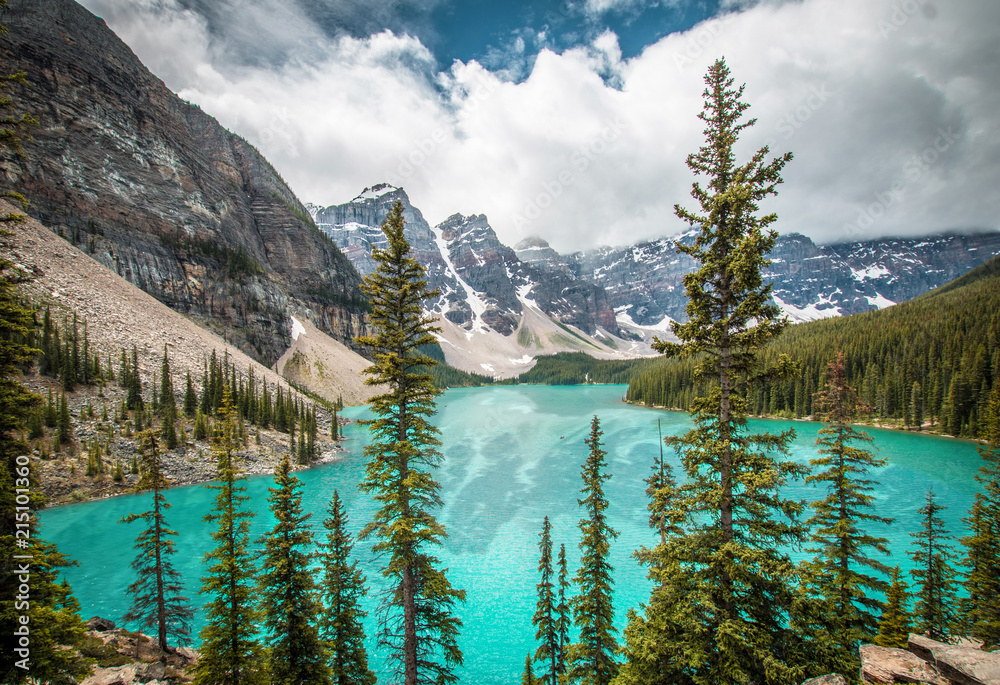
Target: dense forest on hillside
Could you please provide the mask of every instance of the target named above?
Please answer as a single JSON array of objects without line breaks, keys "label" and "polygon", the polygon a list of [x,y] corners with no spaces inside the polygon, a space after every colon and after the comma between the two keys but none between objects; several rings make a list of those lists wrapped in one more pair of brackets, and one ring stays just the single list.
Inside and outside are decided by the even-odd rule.
[{"label": "dense forest on hillside", "polygon": [[[1000,257],[943,287],[915,299],[883,310],[792,326],[763,351],[763,362],[768,365],[785,353],[802,365],[797,377],[784,381],[761,381],[749,399],[752,413],[801,418],[813,414],[813,394],[821,385],[821,373],[839,348],[845,354],[849,384],[859,389],[869,419],[900,421],[904,425],[918,427],[927,423],[945,433],[967,437],[983,437],[981,421],[992,388],[1000,379]],[[627,396],[630,402],[687,410],[700,388],[693,386],[694,359],[683,359],[635,370]]]}]

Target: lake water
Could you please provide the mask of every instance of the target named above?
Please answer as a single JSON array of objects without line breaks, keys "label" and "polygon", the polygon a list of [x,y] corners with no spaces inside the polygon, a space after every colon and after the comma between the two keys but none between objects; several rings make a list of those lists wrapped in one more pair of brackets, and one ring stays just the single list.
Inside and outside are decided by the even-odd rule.
[{"label": "lake water", "polygon": [[[616,625],[623,628],[626,610],[647,600],[650,585],[630,555],[637,546],[654,543],[647,521],[644,479],[658,450],[657,420],[661,419],[664,435],[680,433],[690,427],[688,416],[622,404],[626,386],[509,386],[450,390],[439,397],[436,421],[442,432],[444,461],[437,473],[445,505],[438,515],[450,534],[439,554],[454,587],[466,589],[469,598],[459,612],[464,624],[460,639],[466,662],[460,673],[462,683],[485,685],[518,683],[526,654],[535,650],[531,617],[534,612],[538,537],[544,515],[550,516],[555,547],[564,542],[572,568],[577,558],[580,468],[588,452],[584,443],[593,414],[601,418],[610,479],[606,484],[610,522],[621,533],[614,546]],[[896,519],[892,526],[871,531],[890,538],[891,565],[912,566],[906,554],[928,486],[947,508],[943,519],[956,538],[965,533],[962,524],[978,486],[973,477],[982,462],[973,443],[896,431],[869,430],[887,466],[876,473],[878,514]],[[42,511],[43,535],[80,564],[65,573],[81,605],[84,619],[96,615],[119,621],[129,605],[124,589],[133,580],[130,567],[138,525],[117,524],[122,515],[147,508],[149,496],[140,494]],[[297,474],[304,483],[304,508],[320,520],[335,488],[345,502],[354,533],[371,518],[372,502],[356,488],[365,468],[361,451],[368,438],[365,429],[349,426],[344,460]],[[202,558],[212,545],[203,517],[212,505],[212,492],[200,485],[169,490],[168,523],[179,532],[175,561],[195,606],[204,603],[197,591],[203,571]],[[814,456],[818,423],[759,421],[774,433],[792,425],[798,433],[790,455],[802,463]],[[254,477],[247,484],[259,516],[254,520],[254,538],[271,526],[266,500],[270,477]],[[381,579],[365,545],[354,548],[372,586]],[[821,497],[815,487],[798,484],[789,488],[790,496],[812,500]],[[369,644],[371,666],[379,670],[382,659]],[[368,415],[364,407],[344,411],[352,419]],[[366,626],[369,637],[375,633],[373,610]],[[667,451],[678,475],[681,471],[674,455]]]}]

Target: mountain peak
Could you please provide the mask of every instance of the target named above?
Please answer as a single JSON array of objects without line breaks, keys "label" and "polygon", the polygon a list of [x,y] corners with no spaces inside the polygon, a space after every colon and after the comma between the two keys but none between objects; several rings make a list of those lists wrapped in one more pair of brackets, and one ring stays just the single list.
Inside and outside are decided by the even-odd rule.
[{"label": "mountain peak", "polygon": [[383,182],[366,188],[356,197],[351,202],[364,202],[371,199],[377,199],[389,194],[401,191],[405,194],[402,188],[394,186],[388,183]]},{"label": "mountain peak", "polygon": [[514,251],[522,251],[540,249],[551,249],[550,243],[538,236],[529,236],[519,241],[514,247]]}]

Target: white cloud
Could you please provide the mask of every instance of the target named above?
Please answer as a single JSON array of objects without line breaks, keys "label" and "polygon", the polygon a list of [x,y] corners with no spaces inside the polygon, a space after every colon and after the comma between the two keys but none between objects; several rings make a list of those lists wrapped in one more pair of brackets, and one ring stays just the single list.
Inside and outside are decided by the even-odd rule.
[{"label": "white cloud", "polygon": [[229,64],[198,16],[161,2],[102,15],[152,69],[183,95],[259,146],[303,200],[327,204],[347,201],[366,186],[385,179],[402,184],[432,223],[454,212],[484,213],[507,242],[538,233],[562,251],[602,244],[624,244],[681,230],[672,208],[675,203],[690,206],[691,175],[683,160],[701,144],[702,75],[713,60],[723,54],[759,121],[744,137],[742,153],[768,142],[776,152],[794,151],[778,196],[765,206],[779,213],[778,229],[826,240],[1000,226],[1000,116],[1000,57],[996,52],[1000,5],[993,0],[933,4],[930,0],[804,0],[792,3],[765,2],[664,38],[633,59],[623,60],[614,33],[560,54],[542,49],[521,81],[474,63],[457,63],[437,74],[429,51],[417,38],[385,32],[363,39],[321,41],[293,17],[306,45],[279,68]]},{"label": "white cloud", "polygon": [[674,5],[678,4],[678,0],[585,0],[583,7],[584,12],[589,16],[596,18],[610,11],[623,12],[633,12],[640,11],[646,7],[655,6],[663,4],[668,5]]}]

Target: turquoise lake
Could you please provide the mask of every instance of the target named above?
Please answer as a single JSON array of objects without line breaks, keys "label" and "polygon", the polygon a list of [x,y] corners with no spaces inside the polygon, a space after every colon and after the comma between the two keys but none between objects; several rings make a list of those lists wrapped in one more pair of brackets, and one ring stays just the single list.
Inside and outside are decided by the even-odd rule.
[{"label": "turquoise lake", "polygon": [[[664,435],[680,433],[691,426],[688,416],[622,404],[626,386],[507,386],[492,388],[449,390],[439,398],[436,422],[442,433],[444,460],[437,473],[445,503],[438,515],[450,534],[439,555],[454,587],[466,589],[469,599],[458,611],[464,623],[460,639],[466,662],[459,672],[463,684],[500,685],[518,682],[526,654],[535,650],[531,617],[534,612],[539,533],[544,515],[551,517],[555,547],[565,542],[571,567],[577,557],[579,469],[588,452],[584,443],[592,415],[600,416],[611,479],[606,483],[610,521],[621,534],[611,547],[616,581],[616,623],[623,629],[626,610],[647,600],[650,587],[642,569],[629,557],[636,547],[654,543],[647,521],[644,480],[658,451],[657,420],[661,421]],[[918,434],[869,429],[887,465],[872,475],[878,482],[877,513],[896,519],[892,525],[871,530],[889,538],[892,555],[885,563],[909,569],[910,532],[918,527],[918,511],[930,486],[946,509],[943,518],[956,539],[964,534],[963,522],[978,487],[974,477],[982,461],[973,443]],[[146,510],[149,496],[140,494],[42,511],[43,535],[80,564],[65,573],[81,605],[84,619],[97,615],[119,621],[129,606],[124,590],[133,579],[130,567],[137,527],[117,523],[124,514]],[[372,501],[356,489],[365,468],[361,453],[368,432],[353,425],[346,428],[348,450],[342,460],[297,474],[304,484],[303,508],[314,513],[313,527],[318,527],[333,491],[337,489],[349,512],[352,533],[371,519]],[[201,485],[169,490],[168,523],[178,532],[175,563],[185,579],[188,597],[199,607],[203,556],[212,546],[203,517],[212,505],[212,493]],[[776,433],[792,425],[797,432],[790,457],[803,463],[814,457],[818,423],[761,420],[753,423]],[[247,486],[259,516],[254,519],[253,536],[258,536],[272,525],[266,505],[270,477],[253,477]],[[367,635],[375,635],[373,594],[381,579],[366,544],[354,548],[371,586]],[[818,489],[798,483],[787,488],[790,496],[811,501],[820,498]],[[382,661],[371,639],[368,650],[372,666],[381,673]],[[350,408],[343,413],[352,418],[367,416],[366,408]],[[681,474],[676,458],[669,449],[666,453]]]}]

